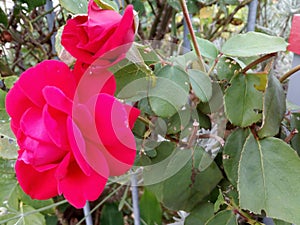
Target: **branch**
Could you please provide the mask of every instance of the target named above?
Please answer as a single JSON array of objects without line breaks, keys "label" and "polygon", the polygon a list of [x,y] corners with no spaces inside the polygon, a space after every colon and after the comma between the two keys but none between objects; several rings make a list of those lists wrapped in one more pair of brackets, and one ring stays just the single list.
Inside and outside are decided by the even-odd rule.
[{"label": "branch", "polygon": [[199,61],[201,70],[205,72],[205,66],[200,50],[196,40],[196,36],[193,29],[191,20],[189,14],[187,6],[185,0],[179,0],[181,7],[183,11],[184,17],[186,21],[192,41],[195,51]]},{"label": "branch", "polygon": [[262,56],[264,57],[259,58],[256,60],[252,62],[243,69],[242,69],[241,73],[246,74],[246,72],[255,66],[262,62],[266,61],[268,59],[277,55],[277,53],[271,53],[269,54]]},{"label": "branch", "polygon": [[293,68],[285,74],[278,80],[282,83],[292,75],[300,70],[300,65],[297,66]]}]

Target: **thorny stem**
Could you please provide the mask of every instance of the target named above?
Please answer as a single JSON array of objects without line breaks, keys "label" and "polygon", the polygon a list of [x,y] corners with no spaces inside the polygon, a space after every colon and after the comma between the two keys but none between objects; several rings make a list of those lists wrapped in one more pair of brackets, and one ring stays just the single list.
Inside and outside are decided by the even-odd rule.
[{"label": "thorny stem", "polygon": [[297,129],[293,129],[290,133],[285,139],[284,141],[287,143],[288,143],[292,140],[295,135],[299,133]]},{"label": "thorny stem", "polygon": [[209,77],[213,71],[218,63],[223,54],[224,53],[220,53],[214,61],[214,62],[213,66],[209,69],[208,74]]},{"label": "thorny stem", "polygon": [[148,119],[141,116],[138,116],[138,119],[142,122],[150,127],[154,127],[154,124]]},{"label": "thorny stem", "polygon": [[300,65],[299,65],[295,67],[290,70],[282,76],[282,77],[278,80],[282,83],[292,75],[300,70]]},{"label": "thorny stem", "polygon": [[244,68],[241,72],[241,73],[246,74],[246,72],[252,68],[260,63],[265,61],[270,58],[276,56],[277,53],[271,53],[269,54],[262,56],[264,57],[259,58],[256,60],[252,62]]},{"label": "thorny stem", "polygon": [[191,19],[190,20],[188,9],[185,0],[179,0],[181,7],[183,11],[183,14],[187,24],[194,48],[199,61],[201,70],[206,73],[204,61],[202,57],[201,53],[196,40],[196,36],[193,29]]}]

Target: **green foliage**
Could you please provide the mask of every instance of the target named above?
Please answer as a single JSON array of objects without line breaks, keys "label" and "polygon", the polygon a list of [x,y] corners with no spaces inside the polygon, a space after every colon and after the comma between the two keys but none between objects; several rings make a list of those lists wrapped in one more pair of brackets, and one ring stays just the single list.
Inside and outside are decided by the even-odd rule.
[{"label": "green foliage", "polygon": [[259,85],[259,80],[257,76],[251,75],[246,75],[239,73],[232,78],[230,87],[226,88],[224,99],[225,106],[225,110],[227,117],[233,124],[241,127],[245,127],[249,126],[254,123],[258,122],[261,118],[262,105],[263,97],[263,93],[259,91],[255,88],[255,85]]},{"label": "green foliage", "polygon": [[[179,46],[183,35],[181,6],[178,1],[146,1],[134,0],[130,1],[139,13],[140,25],[137,38],[142,40],[141,44],[134,43],[126,58],[111,69],[115,76],[117,85],[116,97],[123,101],[130,102],[141,110],[140,119],[136,123],[133,131],[137,139],[137,151],[136,166],[142,166],[143,170],[141,177],[146,187],[140,187],[140,200],[141,218],[148,224],[169,224],[176,210],[185,210],[190,214],[185,220],[186,225],[211,225],[220,224],[237,225],[237,215],[247,215],[250,224],[260,224],[256,219],[266,215],[274,219],[276,225],[300,223],[299,204],[300,200],[299,173],[300,166],[299,157],[296,152],[300,153],[300,134],[289,135],[293,129],[300,130],[300,114],[296,112],[286,117],[286,105],[284,88],[272,71],[261,71],[266,64],[265,60],[248,69],[249,64],[267,54],[285,51],[287,44],[284,39],[256,32],[233,35],[242,31],[245,25],[246,1],[228,0],[215,1],[195,0],[188,1],[188,9],[194,14],[193,21],[194,30],[200,31],[196,40],[206,64],[206,73],[198,69],[198,58],[193,50],[183,55]],[[22,71],[44,59],[55,57],[51,52],[50,34],[58,29],[56,39],[56,49],[60,58],[72,66],[73,60],[60,45],[60,38],[67,14],[87,14],[87,1],[61,0],[56,12],[55,30],[48,30],[42,8],[45,0],[26,1],[16,1],[13,11],[9,16],[2,8],[0,12],[0,33],[6,29],[14,37],[8,48],[2,52],[0,63],[2,80],[6,86],[0,89],[0,119],[4,121],[0,125],[0,187],[0,207],[4,207],[6,211],[0,218],[6,224],[56,224],[57,220],[53,207],[56,203],[52,199],[44,201],[33,200],[20,190],[15,177],[14,166],[18,148],[9,126],[5,105],[5,96]],[[131,197],[127,188],[102,206],[100,220],[100,224],[133,224],[130,209]],[[95,0],[102,9],[119,10],[114,0]],[[209,151],[216,143],[225,147],[214,155]],[[165,40],[158,43],[142,42],[149,37],[154,40]],[[291,136],[291,146],[280,139]],[[105,188],[110,191],[120,184],[115,184]],[[163,41],[168,40],[174,42],[170,46]],[[1,42],[1,48],[8,46]],[[61,211],[68,209],[68,204]],[[208,129],[206,134],[202,128]],[[208,16],[203,14],[206,9]],[[212,132],[215,126],[217,131]]]},{"label": "green foliage", "polygon": [[118,209],[118,206],[114,203],[108,203],[103,206],[103,207],[100,220],[100,224],[115,225],[124,225],[123,218],[122,211],[121,213]]},{"label": "green foliage", "polygon": [[83,0],[59,0],[60,5],[70,12],[74,14],[87,14],[87,5],[88,7],[87,1]]},{"label": "green foliage", "polygon": [[149,225],[161,224],[162,222],[162,209],[154,194],[147,190],[147,188],[146,188],[140,200],[140,210],[141,218]]},{"label": "green foliage", "polygon": [[[300,223],[300,216],[297,206],[300,200],[297,193],[299,189],[299,178],[300,160],[295,151],[287,144],[281,140],[273,137],[260,140],[255,139],[251,133],[247,138],[241,151],[241,155],[239,164],[238,179],[239,201],[242,208],[250,210],[256,213],[260,213],[262,209],[266,212],[267,216],[284,220],[295,224]],[[285,164],[288,162],[288,166]]]},{"label": "green foliage", "polygon": [[5,26],[9,25],[8,24],[8,21],[7,16],[3,10],[2,9],[1,7],[0,10],[0,23],[4,25]]},{"label": "green foliage", "polygon": [[245,34],[241,34],[231,37],[222,47],[221,52],[229,56],[244,57],[256,56],[262,54],[277,52],[286,50],[287,44],[283,38],[270,36],[262,33],[250,32]]},{"label": "green foliage", "polygon": [[269,75],[267,86],[264,96],[263,110],[262,127],[258,130],[258,134],[260,138],[269,137],[275,136],[279,131],[281,122],[283,118],[286,111],[285,96],[283,89],[278,79],[271,75]]},{"label": "green foliage", "polygon": [[206,224],[207,225],[235,225],[239,224],[237,222],[236,216],[232,211],[228,210],[226,211],[222,211],[217,214],[209,220]]}]

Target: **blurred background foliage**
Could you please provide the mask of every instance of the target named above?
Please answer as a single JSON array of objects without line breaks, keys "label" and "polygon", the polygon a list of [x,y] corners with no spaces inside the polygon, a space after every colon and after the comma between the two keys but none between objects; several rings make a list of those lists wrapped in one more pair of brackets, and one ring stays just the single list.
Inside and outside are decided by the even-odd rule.
[{"label": "blurred background foliage", "polygon": [[[55,35],[71,15],[86,12],[87,0],[62,0],[58,1],[44,0],[0,0],[0,118],[1,122],[0,129],[0,224],[47,224],[51,225],[58,224],[75,224],[83,218],[82,210],[76,210],[59,198],[47,201],[34,201],[24,194],[17,184],[13,168],[17,153],[16,141],[10,131],[8,117],[5,111],[5,96],[7,92],[21,73],[30,67],[46,59],[58,58],[55,48]],[[188,6],[194,29],[198,36],[211,41],[220,49],[224,41],[233,35],[246,31],[248,19],[248,6],[251,0],[187,0]],[[190,48],[185,22],[178,1],[174,0],[115,0],[121,12],[125,4],[133,4],[139,16],[139,27],[136,40],[142,42],[146,40],[163,40]],[[266,34],[283,37],[288,40],[292,16],[296,13],[300,13],[300,0],[260,0],[258,3],[255,29]],[[93,216],[95,224],[133,224],[131,201],[128,187],[117,185],[112,183],[107,186],[104,194],[91,206],[95,209]],[[140,201],[142,224],[166,224],[174,222],[173,217],[177,215],[175,211],[163,210],[155,198],[150,192],[145,191]],[[274,63],[274,71],[282,74],[291,67],[292,53],[280,53],[276,59],[279,63]],[[151,217],[147,214],[147,210],[156,208]],[[184,217],[183,213],[179,213],[179,217]],[[219,193],[214,193],[217,197]]]}]

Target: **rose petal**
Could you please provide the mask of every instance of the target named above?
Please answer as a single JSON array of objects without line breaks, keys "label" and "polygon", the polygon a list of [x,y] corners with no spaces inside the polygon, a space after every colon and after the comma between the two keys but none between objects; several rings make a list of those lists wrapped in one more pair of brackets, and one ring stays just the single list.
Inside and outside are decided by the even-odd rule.
[{"label": "rose petal", "polygon": [[[19,84],[17,82],[8,93],[6,97],[6,108],[7,112],[11,117],[13,121],[14,127],[18,127],[18,124],[24,112],[29,108],[33,107],[34,105],[24,94],[20,88]],[[13,129],[13,130],[16,136],[16,129]]]},{"label": "rose petal", "polygon": [[73,114],[72,113],[72,104],[73,104],[72,100],[65,95],[61,90],[54,86],[47,86],[41,91],[43,91],[43,95],[48,105],[52,106],[52,107],[65,113],[69,115]]},{"label": "rose petal", "polygon": [[45,200],[54,197],[58,195],[57,186],[57,182],[54,175],[55,173],[55,169],[53,169],[47,170],[43,172],[39,172],[36,170],[30,165],[28,165],[21,160],[17,160],[15,167],[17,179],[24,192],[30,196],[34,199]]},{"label": "rose petal", "polygon": [[101,144],[99,145],[95,143],[91,143],[92,141],[96,141],[98,137],[92,137],[98,134],[95,131],[92,135],[90,131],[89,139],[83,137],[81,131],[73,121],[69,117],[68,122],[68,130],[69,138],[72,150],[73,153],[78,164],[83,171],[86,175],[90,175],[91,171],[90,166],[101,176],[107,178],[109,177],[109,170],[106,159],[100,150]]},{"label": "rose petal", "polygon": [[123,105],[125,109],[127,112],[129,119],[128,118],[130,128],[133,129],[134,125],[135,122],[140,114],[140,110],[136,108],[126,104]]},{"label": "rose petal", "polygon": [[49,137],[54,144],[58,147],[64,149],[68,149],[70,148],[67,134],[67,127],[66,119],[67,121],[67,116],[66,114],[52,108],[47,105],[45,105],[43,109],[43,116],[42,114],[44,124]]},{"label": "rose petal", "polygon": [[[82,171],[75,161],[71,161],[71,157],[66,157],[62,164],[57,171],[56,175],[59,180],[58,187],[59,193],[63,194],[66,199],[74,206],[77,208],[83,208],[87,201],[93,201],[97,199],[103,191],[107,181],[107,179],[99,175],[93,171],[90,176],[86,176]],[[62,176],[63,173],[66,176]]]},{"label": "rose petal", "polygon": [[89,39],[88,34],[87,34],[84,26],[81,25],[87,21],[88,17],[86,16],[76,16],[75,18],[71,19],[68,20],[63,30],[62,35],[61,43],[70,54],[77,59],[81,61],[90,64],[93,62],[92,56],[95,53],[87,51],[82,47],[80,47],[80,45],[88,43]]},{"label": "rose petal", "polygon": [[75,158],[77,163],[81,169],[87,176],[91,175],[92,170],[91,168],[82,155],[81,152],[86,152],[86,146],[84,138],[82,136],[81,132],[76,125],[69,116],[67,120],[68,137],[70,142],[70,147],[71,145],[72,152]]},{"label": "rose petal", "polygon": [[95,59],[99,57],[105,53],[111,50],[126,44],[131,43],[134,41],[135,32],[134,29],[134,22],[133,7],[132,5],[128,5],[125,10],[124,14],[118,26],[119,27],[115,29],[115,31],[105,43],[97,53],[95,56]]},{"label": "rose petal", "polygon": [[63,91],[67,97],[72,99],[75,89],[75,81],[73,75],[67,65],[61,62],[54,60],[46,60],[27,70],[22,74],[20,78],[17,82],[19,86],[25,95],[36,105],[42,108],[45,104],[45,100],[42,91],[46,86],[55,86]]},{"label": "rose petal", "polygon": [[21,159],[25,162],[29,164],[36,170],[40,172],[41,172],[54,167],[53,165],[57,165],[64,157],[67,153],[67,151],[65,151],[59,148],[52,144],[46,143],[39,141],[37,141],[27,136],[25,136],[20,146],[21,148],[27,150],[21,155],[19,155],[19,159]]},{"label": "rose petal", "polygon": [[42,110],[39,109],[35,107],[36,108],[31,107],[33,108],[29,108],[26,112],[25,111],[20,121],[20,127],[25,135],[30,137],[33,139],[47,143],[52,143],[51,139],[49,138],[48,133],[43,121],[42,116]]},{"label": "rose petal", "polygon": [[100,94],[97,99],[95,106],[95,117],[96,125],[100,140],[105,147],[106,153],[105,157],[111,156],[107,160],[110,170],[110,175],[114,176],[123,174],[132,167],[136,154],[136,145],[135,140],[128,123],[128,118],[127,113],[123,105],[112,96],[105,94]]},{"label": "rose petal", "polygon": [[[90,66],[87,70],[84,75],[81,79],[77,87],[76,92],[76,97],[83,103],[88,101],[91,97],[96,95],[99,93],[105,93],[113,95],[116,89],[116,82],[113,74],[109,71],[105,69],[97,68],[99,67]],[[76,101],[74,104],[77,105]]]}]

